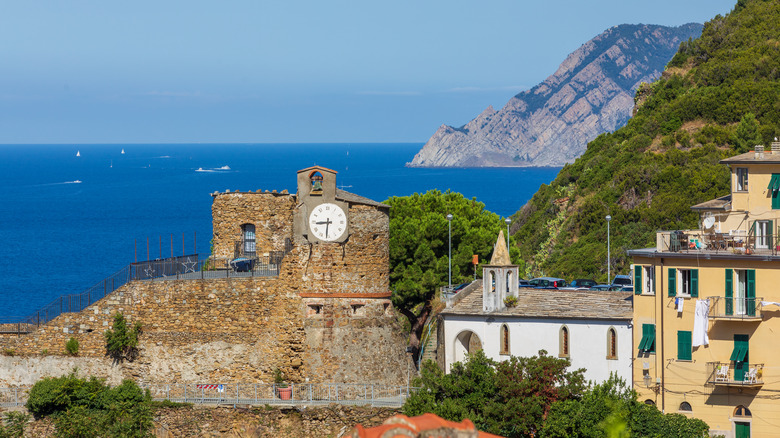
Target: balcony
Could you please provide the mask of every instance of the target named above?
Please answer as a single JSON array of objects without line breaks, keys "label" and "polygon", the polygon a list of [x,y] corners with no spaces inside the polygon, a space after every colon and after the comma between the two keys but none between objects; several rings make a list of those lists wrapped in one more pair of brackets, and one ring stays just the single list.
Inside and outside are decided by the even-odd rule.
[{"label": "balcony", "polygon": [[707,298],[710,300],[710,307],[709,318],[716,320],[749,321],[762,321],[762,305],[763,297],[748,298],[744,297],[730,297],[712,296]]},{"label": "balcony", "polygon": [[708,375],[707,384],[711,385],[720,386],[746,388],[755,388],[763,386],[763,370],[764,364],[745,364],[740,366],[741,362],[707,362]]},{"label": "balcony", "polygon": [[663,252],[701,254],[706,255],[710,254],[729,255],[766,256],[780,256],[780,243],[775,235],[756,235],[753,231],[749,233],[742,230],[734,230],[728,233],[710,232],[702,230],[676,230],[657,232],[656,251]]}]

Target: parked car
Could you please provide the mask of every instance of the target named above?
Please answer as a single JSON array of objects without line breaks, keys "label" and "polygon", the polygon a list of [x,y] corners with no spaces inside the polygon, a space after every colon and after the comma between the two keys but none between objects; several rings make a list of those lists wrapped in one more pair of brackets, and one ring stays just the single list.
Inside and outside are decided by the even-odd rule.
[{"label": "parked car", "polygon": [[571,290],[587,290],[594,286],[598,285],[594,280],[586,279],[575,279],[570,282],[568,286],[562,289]]},{"label": "parked car", "polygon": [[542,277],[540,278],[535,278],[529,281],[531,287],[535,288],[546,289],[555,289],[564,287],[568,286],[565,280],[560,278],[548,277]]},{"label": "parked car", "polygon": [[631,276],[627,275],[616,275],[613,280],[611,284],[613,286],[631,286],[633,285],[632,281]]},{"label": "parked car", "polygon": [[520,288],[528,288],[532,287],[529,281],[524,279],[519,279],[518,286]]},{"label": "parked car", "polygon": [[453,292],[458,292],[465,288],[466,287],[472,283],[468,282],[467,283],[463,283],[458,285],[453,288]]},{"label": "parked car", "polygon": [[593,286],[588,290],[593,291],[606,291],[610,290],[610,285],[603,284],[600,284],[598,285]]}]

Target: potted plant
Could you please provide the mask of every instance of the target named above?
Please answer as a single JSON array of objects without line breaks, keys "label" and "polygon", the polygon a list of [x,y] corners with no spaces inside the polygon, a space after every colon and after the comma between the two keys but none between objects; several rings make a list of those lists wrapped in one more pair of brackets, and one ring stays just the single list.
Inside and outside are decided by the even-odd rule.
[{"label": "potted plant", "polygon": [[274,382],[277,394],[281,400],[290,400],[292,397],[292,389],[284,380],[281,370],[277,367],[274,371]]}]

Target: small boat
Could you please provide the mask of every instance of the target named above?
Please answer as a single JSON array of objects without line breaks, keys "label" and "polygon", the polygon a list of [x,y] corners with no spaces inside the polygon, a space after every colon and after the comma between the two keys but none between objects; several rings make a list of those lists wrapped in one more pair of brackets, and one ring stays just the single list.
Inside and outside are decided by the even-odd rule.
[{"label": "small boat", "polygon": [[111,160],[110,164],[110,168],[113,168],[113,161]]},{"label": "small boat", "polygon": [[76,156],[79,157],[80,157],[80,151],[77,151],[77,152]]},{"label": "small boat", "polygon": [[125,150],[123,148],[121,151],[121,154],[125,154]]},{"label": "small boat", "polygon": [[75,180],[71,183],[74,183],[79,184],[83,182],[80,180]]},{"label": "small boat", "polygon": [[232,169],[228,166],[226,165],[224,166],[223,166],[217,169],[218,170],[230,170]]}]

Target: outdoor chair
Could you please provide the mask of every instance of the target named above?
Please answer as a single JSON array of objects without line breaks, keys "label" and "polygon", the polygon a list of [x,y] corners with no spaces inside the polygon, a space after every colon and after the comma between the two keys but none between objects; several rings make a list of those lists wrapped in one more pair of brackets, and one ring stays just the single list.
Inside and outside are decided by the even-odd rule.
[{"label": "outdoor chair", "polygon": [[746,376],[745,375],[744,383],[757,383],[757,377],[758,369],[756,368],[750,368]]},{"label": "outdoor chair", "polygon": [[729,365],[720,365],[717,370],[717,371],[715,379],[716,382],[724,382],[728,381],[728,377]]}]

